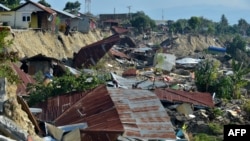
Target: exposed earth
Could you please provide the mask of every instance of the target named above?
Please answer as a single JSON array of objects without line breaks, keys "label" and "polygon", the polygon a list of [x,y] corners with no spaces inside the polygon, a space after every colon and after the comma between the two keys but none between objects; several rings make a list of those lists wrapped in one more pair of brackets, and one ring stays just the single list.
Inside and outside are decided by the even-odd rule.
[{"label": "exposed earth", "polygon": [[[7,39],[14,39],[11,47],[7,49],[18,52],[20,59],[26,57],[31,57],[38,54],[42,54],[51,57],[59,59],[68,58],[72,58],[74,52],[78,52],[82,47],[100,40],[112,34],[110,33],[104,33],[99,30],[97,30],[87,33],[89,34],[75,33],[70,36],[66,36],[62,33],[55,34],[46,32],[36,31],[15,31],[15,35],[14,37],[10,35]],[[189,125],[189,132],[198,133],[202,131],[209,132],[207,123],[214,119],[219,124],[223,122],[226,123],[233,121],[245,124],[249,122],[243,121],[242,116],[247,116],[243,113],[240,115],[235,115],[233,111],[235,106],[239,101],[233,101],[228,105],[222,103],[224,109],[222,109],[223,113],[218,117],[211,117],[213,114],[199,110],[194,113],[198,117],[194,122],[184,116],[166,109],[171,118],[175,117],[174,122],[174,126],[178,128],[185,123]],[[175,35],[176,39],[172,41],[168,52],[172,53],[179,57],[189,56],[194,54],[194,52],[201,51],[209,46],[224,46],[220,43],[213,37],[198,35],[200,36],[192,35]],[[12,120],[25,129],[36,141],[40,140],[39,138],[32,129],[32,123],[28,120],[27,115],[21,108],[13,97],[14,97],[16,87],[12,85],[9,88],[8,97],[10,98],[10,102],[14,105],[15,109],[9,113]],[[166,36],[156,37],[158,36],[153,37],[149,40],[143,40],[140,36],[136,39],[146,44],[149,43],[160,43],[169,38]],[[215,136],[222,133],[214,133]],[[231,107],[230,109],[227,107]],[[200,130],[196,130],[199,128]]]}]

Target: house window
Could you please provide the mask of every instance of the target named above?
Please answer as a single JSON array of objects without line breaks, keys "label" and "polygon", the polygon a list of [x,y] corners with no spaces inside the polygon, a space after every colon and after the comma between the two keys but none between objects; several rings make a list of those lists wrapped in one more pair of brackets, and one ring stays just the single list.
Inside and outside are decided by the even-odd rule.
[{"label": "house window", "polygon": [[30,21],[30,16],[27,16],[27,21]]},{"label": "house window", "polygon": [[27,22],[31,21],[31,17],[29,13],[23,13],[22,16],[22,21],[26,22],[27,20]]},{"label": "house window", "polygon": [[26,16],[23,16],[22,19],[22,21],[26,21]]}]

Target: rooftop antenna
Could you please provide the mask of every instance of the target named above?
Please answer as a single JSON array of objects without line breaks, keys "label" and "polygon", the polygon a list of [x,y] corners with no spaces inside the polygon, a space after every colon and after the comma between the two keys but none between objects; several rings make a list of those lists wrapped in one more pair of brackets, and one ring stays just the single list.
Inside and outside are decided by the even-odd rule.
[{"label": "rooftop antenna", "polygon": [[164,10],[162,8],[162,22],[164,19]]},{"label": "rooftop antenna", "polygon": [[90,13],[91,11],[90,10],[91,4],[91,0],[85,0],[85,13]]},{"label": "rooftop antenna", "polygon": [[129,13],[129,20],[131,17],[130,13],[131,7],[132,6],[127,6],[127,7],[129,10],[128,15]]}]

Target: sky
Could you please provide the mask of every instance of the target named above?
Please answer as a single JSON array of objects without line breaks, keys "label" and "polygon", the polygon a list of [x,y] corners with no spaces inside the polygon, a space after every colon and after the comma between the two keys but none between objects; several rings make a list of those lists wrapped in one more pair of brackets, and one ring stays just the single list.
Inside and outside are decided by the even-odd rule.
[{"label": "sky", "polygon": [[[127,13],[132,12],[130,13],[135,13],[139,11],[142,11],[152,19],[155,20],[173,20],[175,21],[179,19],[189,19],[193,16],[202,17],[211,20],[215,22],[219,22],[223,13],[226,17],[230,25],[237,24],[239,19],[245,19],[250,24],[250,0],[90,0],[91,2],[89,6],[90,12],[95,15],[102,14]],[[62,10],[65,6],[68,1],[73,2],[77,0],[44,0],[50,4],[53,8]],[[81,4],[81,12],[86,12],[85,5],[85,0],[78,0]],[[39,0],[32,0],[36,2]]]}]

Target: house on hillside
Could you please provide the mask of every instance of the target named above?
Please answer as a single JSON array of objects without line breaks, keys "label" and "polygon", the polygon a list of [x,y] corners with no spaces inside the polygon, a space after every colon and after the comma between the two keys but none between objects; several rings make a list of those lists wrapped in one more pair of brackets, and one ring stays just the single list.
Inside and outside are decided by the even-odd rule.
[{"label": "house on hillside", "polygon": [[96,29],[97,25],[95,18],[90,15],[85,14],[78,12],[78,18],[79,16],[81,20],[79,21],[78,30],[78,31],[83,33],[87,33],[92,30]]},{"label": "house on hillside", "polygon": [[34,75],[39,72],[42,72],[42,74],[49,73],[47,72],[52,71],[53,75],[56,76],[61,76],[66,72],[66,68],[62,62],[61,61],[51,57],[47,57],[47,56],[40,54],[38,54],[29,58],[26,58],[21,60],[22,64],[20,68],[24,70],[23,71],[30,75]]},{"label": "house on hillside", "polygon": [[32,28],[35,29],[37,28],[47,30],[52,30],[52,32],[55,28],[55,23],[56,15],[57,15],[55,11],[48,7],[46,7],[41,4],[31,1],[27,1],[27,2],[9,11],[1,12],[0,13],[0,20],[1,22],[5,22],[10,26],[13,28],[24,29]]},{"label": "house on hillside", "polygon": [[56,25],[58,29],[59,30],[64,31],[66,27],[66,25],[69,25],[70,26],[70,30],[73,31],[77,31],[80,18],[72,14],[62,10],[52,8],[55,12],[56,10],[57,15],[56,19],[55,23],[56,21]]}]

